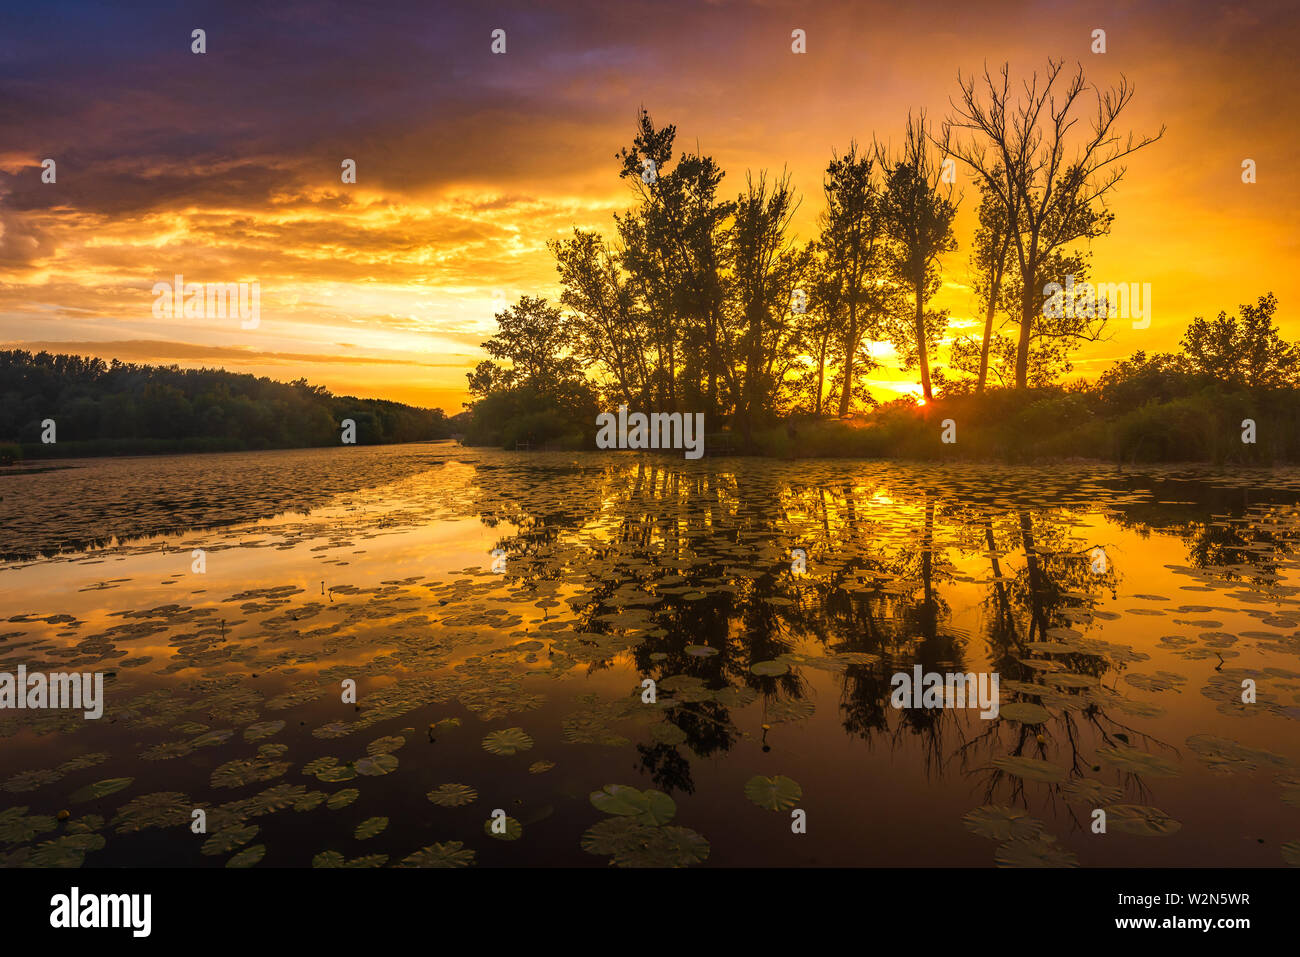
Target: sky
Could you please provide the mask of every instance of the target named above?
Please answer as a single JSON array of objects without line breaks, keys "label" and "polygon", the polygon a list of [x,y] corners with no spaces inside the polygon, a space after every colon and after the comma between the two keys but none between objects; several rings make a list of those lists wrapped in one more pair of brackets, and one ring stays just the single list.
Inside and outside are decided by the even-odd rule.
[{"label": "sky", "polygon": [[[632,187],[618,178],[615,153],[632,141],[638,109],[678,128],[678,148],[711,154],[727,172],[720,194],[740,193],[747,170],[789,171],[803,199],[793,230],[801,240],[814,237],[826,162],[851,142],[900,141],[909,110],[942,120],[957,92],[957,75],[1010,63],[1013,79],[1027,78],[1057,56],[1104,90],[1125,75],[1137,91],[1121,129],[1165,137],[1134,156],[1109,202],[1115,225],[1091,247],[1094,280],[1151,284],[1153,313],[1149,328],[1117,321],[1109,338],[1079,352],[1075,371],[1089,377],[1136,350],[1172,351],[1193,315],[1214,315],[1274,291],[1283,334],[1300,340],[1300,198],[1293,171],[1300,18],[1291,2],[794,3],[682,0],[521,3],[288,3],[26,4],[0,12],[0,345],[309,380],[337,392],[458,410],[496,311],[524,294],[558,298],[557,274],[545,242],[579,227],[613,235],[613,215],[633,205]],[[260,313],[255,328],[235,317],[157,317],[153,288],[179,274],[189,283],[258,283]],[[952,311],[954,335],[975,330],[968,268],[977,192],[968,170],[957,167],[957,239],[936,304]],[[883,350],[875,386],[880,397],[917,388]],[[356,184],[340,182],[344,159],[356,161]],[[807,53],[791,52],[794,29],[805,30]],[[206,32],[206,54],[191,52],[195,28]],[[1241,182],[1245,159],[1255,160],[1257,183]],[[1106,32],[1106,53],[1091,51],[1096,28]],[[506,53],[490,51],[496,29],[506,33]],[[55,182],[42,182],[45,159],[55,160]]]}]

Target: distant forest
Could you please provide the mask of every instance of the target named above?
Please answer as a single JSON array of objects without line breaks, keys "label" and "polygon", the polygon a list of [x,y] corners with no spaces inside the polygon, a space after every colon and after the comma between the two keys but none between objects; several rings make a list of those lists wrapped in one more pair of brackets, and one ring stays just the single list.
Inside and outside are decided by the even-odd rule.
[{"label": "distant forest", "polygon": [[[301,379],[288,383],[220,370],[151,366],[79,356],[0,350],[0,460],[9,459],[200,451],[230,451],[340,445],[342,419],[355,420],[357,444],[381,444],[448,438],[452,430],[444,411],[418,408],[389,401],[336,396]],[[41,442],[43,420],[54,419],[57,441],[49,445]]]},{"label": "distant forest", "polygon": [[[557,303],[528,294],[495,316],[499,329],[482,347],[491,356],[467,376],[471,402],[467,443],[591,449],[596,411],[704,412],[708,433],[730,433],[713,445],[763,454],[1265,460],[1300,460],[1300,362],[1274,323],[1278,302],[1270,293],[1214,320],[1190,316],[1179,353],[1135,353],[1091,382],[1067,381],[1078,348],[1110,337],[1115,321],[1151,322],[1126,285],[1089,282],[1091,247],[1112,228],[1107,199],[1123,179],[1126,159],[1162,136],[1122,133],[1119,120],[1135,93],[1127,81],[1103,91],[1052,62],[1022,83],[1003,70],[959,79],[950,114],[939,124],[909,115],[901,145],[852,143],[826,165],[816,235],[800,242],[789,229],[802,200],[787,173],[747,172],[738,192],[723,194],[724,169],[697,149],[676,153],[677,131],[641,110],[631,144],[617,152],[610,172],[630,184],[635,204],[614,217],[612,237],[581,228],[550,243],[562,289]],[[916,375],[917,393],[881,405],[868,387],[883,343],[891,345],[899,368]],[[950,276],[959,169],[978,206],[965,269]],[[972,288],[979,322],[969,334],[952,334],[949,313],[931,302],[946,280]],[[957,422],[956,442],[939,449],[939,422]]]}]

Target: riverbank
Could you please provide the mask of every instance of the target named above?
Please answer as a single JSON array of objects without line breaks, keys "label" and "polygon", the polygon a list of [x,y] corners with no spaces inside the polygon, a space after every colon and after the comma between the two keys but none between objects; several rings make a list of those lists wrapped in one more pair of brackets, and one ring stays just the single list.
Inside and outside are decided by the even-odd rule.
[{"label": "riverbank", "polygon": [[[1038,390],[1002,390],[938,399],[922,405],[906,399],[881,406],[871,412],[842,418],[794,416],[745,431],[736,427],[705,431],[704,456],[753,455],[782,459],[841,458],[1023,463],[1079,460],[1124,464],[1188,462],[1253,465],[1300,463],[1300,394],[1292,390],[1237,392],[1210,389],[1156,400],[1057,388]],[[523,450],[579,451],[596,449],[595,428],[577,424],[540,435],[508,425],[493,436],[478,436],[477,444]]]}]

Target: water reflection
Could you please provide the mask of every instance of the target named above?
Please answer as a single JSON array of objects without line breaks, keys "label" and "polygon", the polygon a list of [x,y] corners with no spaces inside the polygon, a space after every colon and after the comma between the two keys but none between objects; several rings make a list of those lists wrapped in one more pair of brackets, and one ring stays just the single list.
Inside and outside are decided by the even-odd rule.
[{"label": "water reflection", "polygon": [[[304,728],[286,760],[329,785],[355,780],[352,763],[312,752],[365,729],[400,739],[456,709],[524,729],[571,783],[543,768],[525,788],[544,828],[574,827],[573,848],[594,814],[584,795],[614,782],[665,792],[715,846],[709,862],[795,862],[792,850],[746,848],[732,777],[798,763],[805,802],[835,801],[857,765],[890,775],[898,794],[859,798],[859,812],[886,816],[900,833],[924,833],[937,827],[915,800],[924,793],[967,832],[996,842],[992,851],[928,842],[933,861],[1060,865],[1134,862],[1123,845],[1090,841],[1098,808],[1121,834],[1166,838],[1168,861],[1206,863],[1242,854],[1235,831],[1208,822],[1205,775],[1272,769],[1293,774],[1300,689],[1296,559],[1300,475],[1167,470],[1136,476],[1098,467],[994,468],[855,463],[508,454],[443,447],[357,451],[349,466],[324,469],[346,492],[321,496],[321,509],[269,519],[320,463],[277,464],[257,524],[185,536],[169,547],[226,549],[250,563],[247,578],[196,591],[175,571],[147,589],[137,571],[166,553],[158,539],[121,540],[82,556],[84,519],[10,537],[10,554],[53,556],[4,565],[0,585],[11,600],[21,591],[36,610],[11,617],[7,663],[40,654],[93,667],[113,660],[133,703],[121,713],[122,733],[100,733],[104,775],[141,777],[135,743],[206,757],[208,745],[176,739],[177,728],[284,719]],[[893,708],[891,679],[919,667],[923,673],[998,673],[1000,716],[984,721],[973,708]],[[384,801],[406,808],[433,784],[525,789],[479,748],[464,748],[439,765],[440,781],[396,768],[365,783]],[[112,466],[139,498],[113,493],[128,526],[173,535],[174,488],[140,494],[153,471]],[[482,862],[547,863],[525,840],[482,847],[482,815],[471,809],[446,836],[477,850]],[[67,615],[59,592],[102,561],[121,563],[125,575],[103,580],[117,608],[77,603]],[[676,862],[661,831],[598,834],[586,842],[612,857],[657,848],[653,862]],[[864,831],[806,839],[843,863],[916,863],[875,859]],[[1261,830],[1284,826],[1275,787],[1257,775],[1239,783]],[[379,682],[358,717],[329,706],[341,676],[361,674]],[[41,488],[47,520],[94,484],[85,477]],[[84,729],[51,715],[42,726],[70,750]],[[299,825],[279,840],[318,851],[315,830]],[[421,829],[394,816],[391,837],[413,847]],[[31,772],[5,765],[14,793],[23,793]],[[189,482],[203,463],[191,461],[163,473]],[[1239,700],[1244,680],[1260,686],[1257,709]],[[10,863],[33,862],[25,840],[6,851]],[[123,812],[108,798],[102,829],[116,828]],[[242,828],[251,807],[226,804],[225,814]],[[449,736],[429,730],[427,743],[445,755]],[[32,729],[4,716],[3,731],[21,737]],[[462,851],[418,849],[418,863]],[[148,638],[154,655],[116,647]],[[1182,840],[1183,817],[1197,821],[1196,840]],[[278,751],[253,763],[278,768]],[[246,475],[242,459],[224,477]]]}]

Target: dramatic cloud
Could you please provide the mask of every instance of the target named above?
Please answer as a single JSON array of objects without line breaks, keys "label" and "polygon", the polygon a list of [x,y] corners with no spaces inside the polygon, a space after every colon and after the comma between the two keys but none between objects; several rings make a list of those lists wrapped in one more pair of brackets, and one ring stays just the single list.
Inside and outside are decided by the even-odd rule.
[{"label": "dramatic cloud", "polygon": [[[458,406],[480,342],[493,330],[494,293],[556,295],[556,275],[545,242],[578,226],[612,231],[612,215],[631,201],[613,156],[629,140],[638,107],[678,127],[679,147],[709,151],[729,172],[723,192],[738,191],[746,168],[789,169],[805,198],[794,226],[808,238],[821,205],[821,173],[832,150],[873,137],[897,141],[909,110],[943,116],[958,74],[1007,60],[1024,76],[1054,55],[1082,62],[1091,81],[1105,87],[1125,74],[1138,90],[1124,126],[1148,133],[1168,124],[1165,140],[1136,157],[1112,202],[1115,229],[1094,246],[1093,275],[1103,281],[1152,283],[1156,317],[1148,330],[1117,326],[1111,339],[1085,350],[1077,367],[1086,375],[1106,357],[1173,347],[1188,319],[1277,292],[1287,335],[1298,337],[1297,195],[1288,182],[1293,119],[1278,105],[1297,84],[1297,29],[1287,3],[1147,5],[976,2],[957,6],[674,2],[507,3],[457,10],[421,3],[231,3],[184,10],[162,3],[119,9],[90,4],[43,4],[5,11],[0,27],[0,339],[143,361],[147,358],[284,375],[284,356],[332,390]],[[156,320],[150,288],[178,273],[195,282],[260,282],[262,321],[256,330],[214,320]],[[965,279],[976,192],[963,175],[958,250],[944,263],[950,280],[938,302],[961,320],[974,308]],[[489,53],[490,32],[507,30],[507,55]],[[807,30],[808,53],[790,53],[790,31]],[[343,159],[357,161],[357,184],[339,182]],[[1241,162],[1258,163],[1258,184],[1241,184]],[[1088,49],[1095,28],[1107,30],[1108,53]],[[189,52],[195,28],[206,30],[207,54]],[[40,163],[57,162],[57,183],[42,183]],[[881,380],[905,387],[910,377],[882,369]]]}]

